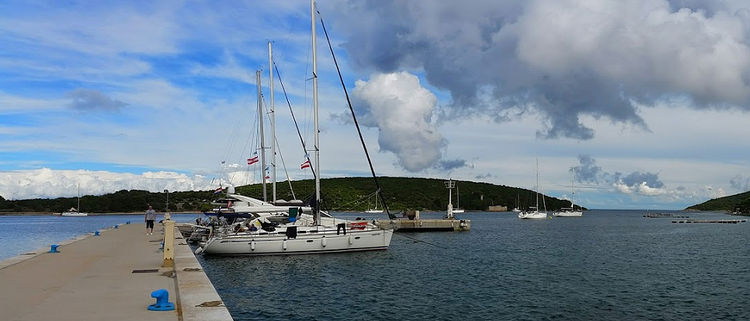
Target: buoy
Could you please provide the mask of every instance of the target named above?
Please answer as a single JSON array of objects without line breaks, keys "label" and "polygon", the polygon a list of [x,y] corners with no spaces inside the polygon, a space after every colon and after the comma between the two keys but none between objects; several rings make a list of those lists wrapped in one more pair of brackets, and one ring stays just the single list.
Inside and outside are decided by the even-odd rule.
[{"label": "buoy", "polygon": [[94,232],[94,236],[100,236],[100,232],[98,230]]},{"label": "buoy", "polygon": [[285,240],[283,240],[282,245],[283,250],[286,250],[287,248],[287,241]]},{"label": "buoy", "polygon": [[327,243],[327,241],[325,237],[326,236],[322,237],[321,243],[322,247],[326,247]]},{"label": "buoy", "polygon": [[114,229],[118,229],[118,225],[114,225]]},{"label": "buoy", "polygon": [[195,251],[196,256],[197,255],[202,253],[203,252],[203,248],[202,247],[198,247]]},{"label": "buoy", "polygon": [[250,246],[251,250],[254,251],[256,247],[256,243],[253,241],[251,241]]},{"label": "buoy", "polygon": [[148,306],[148,310],[155,311],[170,311],[175,309],[174,303],[168,302],[168,291],[165,289],[160,289],[152,292],[150,296],[157,299],[156,303]]},{"label": "buoy", "polygon": [[58,250],[59,245],[57,244],[52,244],[51,247],[50,251],[47,253],[61,253]]}]

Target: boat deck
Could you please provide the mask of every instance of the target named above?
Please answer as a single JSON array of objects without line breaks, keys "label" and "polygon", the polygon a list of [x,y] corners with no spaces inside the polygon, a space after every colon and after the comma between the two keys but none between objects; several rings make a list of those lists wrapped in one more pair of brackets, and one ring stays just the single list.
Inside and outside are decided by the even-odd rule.
[{"label": "boat deck", "polygon": [[[157,224],[154,235],[145,235],[144,224],[127,224],[101,231],[97,237],[92,233],[60,244],[58,253],[49,253],[49,248],[29,252],[0,262],[0,309],[4,320],[233,320],[182,237],[176,232],[174,267],[162,268],[163,258],[162,244],[163,238],[161,224]],[[175,311],[149,311],[148,306],[157,302],[150,294],[157,289],[167,289],[170,302],[175,303]]]}]

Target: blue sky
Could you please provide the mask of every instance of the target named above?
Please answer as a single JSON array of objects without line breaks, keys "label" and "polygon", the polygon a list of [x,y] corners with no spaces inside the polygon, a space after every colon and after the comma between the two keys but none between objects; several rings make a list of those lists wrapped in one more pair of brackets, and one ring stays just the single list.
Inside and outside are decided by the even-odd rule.
[{"label": "blue sky", "polygon": [[[335,0],[318,2],[379,175],[462,179],[534,189],[535,159],[539,159],[541,192],[569,198],[571,179],[576,181],[575,201],[591,208],[640,208],[679,209],[712,198],[750,190],[750,145],[747,141],[750,99],[750,8],[742,1],[522,1],[518,2],[356,1]],[[84,194],[102,194],[122,189],[171,190],[214,189],[220,181],[241,184],[259,182],[260,165],[247,166],[245,161],[258,148],[255,70],[262,70],[263,98],[267,109],[270,104],[267,43],[272,40],[275,59],[308,145],[312,144],[310,24],[308,1],[206,1],[112,2],[6,1],[0,4],[0,161],[0,195],[7,199],[74,196],[78,185]],[[366,176],[367,168],[324,40],[318,37],[321,133],[321,165],[323,177]],[[292,180],[312,177],[298,167],[304,156],[277,78],[274,86],[278,144]],[[286,177],[278,159],[278,178]]]}]

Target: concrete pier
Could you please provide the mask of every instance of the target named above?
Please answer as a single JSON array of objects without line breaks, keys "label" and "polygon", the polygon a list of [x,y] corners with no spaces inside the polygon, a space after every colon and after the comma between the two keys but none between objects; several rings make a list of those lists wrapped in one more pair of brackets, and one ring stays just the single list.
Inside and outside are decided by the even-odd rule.
[{"label": "concrete pier", "polygon": [[[164,267],[163,228],[159,223],[153,235],[145,235],[144,223],[120,225],[116,229],[99,230],[99,237],[91,233],[60,244],[58,253],[49,253],[49,248],[29,252],[0,262],[0,319],[5,320],[227,320],[232,320],[231,316],[181,235],[175,232],[174,247],[174,263],[172,267]],[[169,295],[169,302],[175,303],[175,311],[148,311],[148,306],[157,302],[150,294],[157,289],[166,289]]]},{"label": "concrete pier", "polygon": [[745,223],[748,220],[742,219],[718,220],[714,219],[715,220],[701,219],[688,219],[684,220],[673,220],[672,223],[708,223],[729,224]]},{"label": "concrete pier", "polygon": [[387,228],[392,227],[394,228],[396,232],[418,232],[441,231],[470,231],[470,220],[450,219],[395,219],[393,220],[376,220],[376,225]]}]

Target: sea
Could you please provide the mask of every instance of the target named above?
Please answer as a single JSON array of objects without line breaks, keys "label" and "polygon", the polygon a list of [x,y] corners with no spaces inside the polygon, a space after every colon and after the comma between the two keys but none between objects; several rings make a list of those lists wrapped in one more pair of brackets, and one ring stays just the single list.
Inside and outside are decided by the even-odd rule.
[{"label": "sea", "polygon": [[[728,224],[678,224],[667,218],[646,218],[647,211],[627,210],[589,210],[580,218],[551,218],[543,220],[520,220],[512,213],[468,212],[455,216],[471,220],[471,232],[395,233],[389,250],[355,253],[291,256],[247,257],[197,257],[235,320],[750,320],[750,223]],[[38,239],[40,233],[70,238],[59,232],[71,218],[25,216],[21,217],[0,217],[0,235],[11,234],[20,239]],[[96,221],[101,221],[100,228],[123,222],[113,216],[81,218],[82,233],[93,231]],[[668,211],[698,219],[744,219],[721,213]],[[341,218],[377,217],[360,213],[337,213]],[[422,213],[423,218],[441,217],[441,213]],[[176,216],[191,222],[196,217]],[[40,247],[37,244],[15,252]],[[142,215],[131,219],[140,223]],[[54,236],[44,241],[53,242]]]}]

